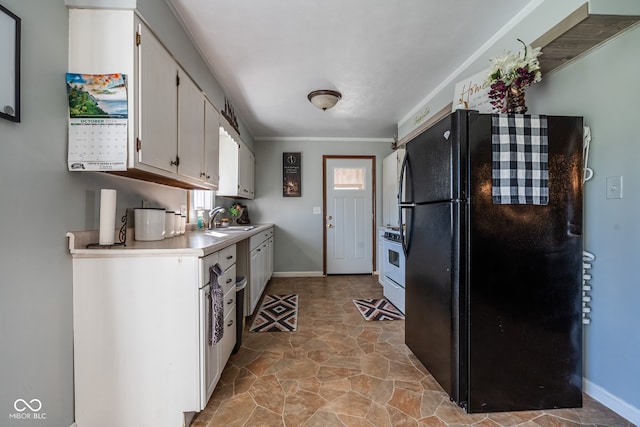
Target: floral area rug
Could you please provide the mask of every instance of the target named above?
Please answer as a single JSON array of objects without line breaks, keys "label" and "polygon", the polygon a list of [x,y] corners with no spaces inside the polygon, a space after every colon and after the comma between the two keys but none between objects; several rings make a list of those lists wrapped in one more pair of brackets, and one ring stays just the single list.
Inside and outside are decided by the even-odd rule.
[{"label": "floral area rug", "polygon": [[292,332],[297,330],[297,312],[298,294],[290,294],[288,295],[266,295],[256,315],[250,328],[250,332]]},{"label": "floral area rug", "polygon": [[367,321],[376,320],[402,320],[406,317],[391,303],[387,299],[383,298],[384,299],[364,299],[352,300],[362,315]]}]

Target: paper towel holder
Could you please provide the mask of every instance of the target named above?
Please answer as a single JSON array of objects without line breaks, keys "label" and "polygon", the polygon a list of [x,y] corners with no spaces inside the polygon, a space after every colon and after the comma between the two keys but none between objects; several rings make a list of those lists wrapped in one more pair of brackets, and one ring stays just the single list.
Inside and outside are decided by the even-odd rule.
[{"label": "paper towel holder", "polygon": [[128,221],[128,209],[126,209],[124,214],[121,219],[122,226],[121,227],[118,234],[119,242],[115,242],[112,244],[106,245],[102,245],[99,243],[93,243],[87,244],[86,249],[96,249],[100,248],[104,249],[108,249],[113,247],[126,246],[126,232]]}]

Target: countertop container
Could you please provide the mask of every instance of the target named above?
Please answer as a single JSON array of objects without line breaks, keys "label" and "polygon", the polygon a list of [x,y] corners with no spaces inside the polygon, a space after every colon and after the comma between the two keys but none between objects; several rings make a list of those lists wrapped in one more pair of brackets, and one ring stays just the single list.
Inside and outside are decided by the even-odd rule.
[{"label": "countertop container", "polygon": [[165,238],[170,238],[175,236],[175,212],[173,211],[165,211],[165,223],[164,227],[165,233],[164,232]]},{"label": "countertop container", "polygon": [[155,241],[164,239],[165,231],[165,208],[134,208],[134,239],[140,241]]}]

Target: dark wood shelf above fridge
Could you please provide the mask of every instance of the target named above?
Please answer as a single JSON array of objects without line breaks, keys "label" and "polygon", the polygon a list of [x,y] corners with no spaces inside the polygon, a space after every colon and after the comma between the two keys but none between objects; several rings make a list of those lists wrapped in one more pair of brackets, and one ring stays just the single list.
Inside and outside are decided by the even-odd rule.
[{"label": "dark wood shelf above fridge", "polygon": [[624,15],[589,14],[588,2],[584,4],[562,21],[530,44],[534,47],[541,47],[543,53],[540,57],[541,70],[543,75],[547,74],[561,66],[584,54],[622,32],[632,27],[640,22],[640,16]]}]

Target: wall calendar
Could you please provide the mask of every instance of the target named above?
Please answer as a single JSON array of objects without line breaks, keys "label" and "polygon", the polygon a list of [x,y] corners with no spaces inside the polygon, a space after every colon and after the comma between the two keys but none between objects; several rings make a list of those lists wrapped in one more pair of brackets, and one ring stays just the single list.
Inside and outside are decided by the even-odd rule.
[{"label": "wall calendar", "polygon": [[69,107],[69,121],[68,170],[73,171],[117,171],[126,170],[127,151],[128,117],[127,79],[125,74],[104,74],[98,75],[67,73],[66,78]]}]

